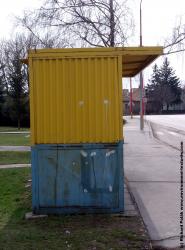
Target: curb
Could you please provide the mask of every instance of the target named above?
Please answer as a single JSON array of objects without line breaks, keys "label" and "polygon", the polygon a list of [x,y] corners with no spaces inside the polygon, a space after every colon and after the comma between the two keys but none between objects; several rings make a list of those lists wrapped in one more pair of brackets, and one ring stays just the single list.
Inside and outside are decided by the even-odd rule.
[{"label": "curb", "polygon": [[149,241],[149,246],[150,246],[149,250],[152,250],[153,248],[152,244],[152,240],[150,236],[149,232],[142,216],[138,205],[136,201],[136,199],[132,191],[131,192],[131,188],[128,180],[125,176],[125,183],[127,187],[127,189],[129,193],[131,198],[136,210],[137,210],[138,215],[136,216],[139,216],[145,229],[145,233],[148,235]]},{"label": "curb", "polygon": [[148,125],[149,129],[149,133],[151,137],[151,138],[155,138],[153,129],[151,124],[153,123],[151,122],[146,119],[144,119],[144,122]]}]

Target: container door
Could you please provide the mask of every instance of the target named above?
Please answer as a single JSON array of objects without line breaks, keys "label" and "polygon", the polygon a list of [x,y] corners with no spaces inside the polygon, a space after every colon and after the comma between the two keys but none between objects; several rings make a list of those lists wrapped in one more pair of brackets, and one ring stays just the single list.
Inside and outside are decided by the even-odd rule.
[{"label": "container door", "polygon": [[81,163],[80,150],[76,149],[74,150],[68,149],[70,150],[59,150],[58,153],[58,166],[57,175],[56,188],[57,192],[56,201],[56,206],[61,207],[81,206],[82,204],[81,199],[82,201],[82,194],[81,177]]},{"label": "container door", "polygon": [[119,201],[119,183],[118,164],[116,150],[106,149],[97,149],[95,150],[88,150],[88,156],[82,158],[82,185],[84,196],[83,202],[84,206],[92,206],[101,208],[114,207],[118,207]]},{"label": "container door", "polygon": [[58,157],[57,186],[57,206],[70,206],[91,207],[103,208],[114,207],[118,207],[119,201],[119,180],[117,155],[115,150],[106,149],[84,150],[62,150],[58,152]]},{"label": "container door", "polygon": [[56,199],[56,186],[55,188],[56,183],[56,179],[57,161],[57,150],[39,150],[38,155],[39,178],[39,206],[42,207],[54,207],[56,203],[55,201]]}]

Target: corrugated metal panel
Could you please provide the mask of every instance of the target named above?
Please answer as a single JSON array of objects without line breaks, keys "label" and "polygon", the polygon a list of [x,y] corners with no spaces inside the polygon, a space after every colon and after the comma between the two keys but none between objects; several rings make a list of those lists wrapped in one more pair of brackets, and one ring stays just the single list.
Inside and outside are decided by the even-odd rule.
[{"label": "corrugated metal panel", "polygon": [[123,211],[123,145],[122,142],[117,144],[88,144],[68,145],[37,145],[32,147],[32,202],[34,213],[73,213],[96,212],[118,212]]},{"label": "corrugated metal panel", "polygon": [[89,142],[94,143],[115,142],[122,139],[122,85],[121,81],[122,73],[122,60],[120,56],[81,57],[67,58],[61,56],[56,59],[52,57],[45,58],[39,57],[30,57],[29,62],[30,67],[31,111],[31,122],[32,144],[51,143],[85,143]]},{"label": "corrugated metal panel", "polygon": [[[68,49],[70,48],[60,49],[45,49],[31,50],[29,54],[30,57],[39,58],[60,58],[62,53],[63,58],[64,57],[69,58],[78,57],[82,57],[86,58],[90,56],[96,56],[94,57],[103,56],[121,56],[122,58],[123,69],[122,74],[123,77],[132,77],[136,75],[137,74],[154,60],[160,55],[163,53],[163,48],[159,46],[155,46],[157,47],[121,47],[111,48],[113,47],[105,48],[76,48]],[[26,64],[26,60],[21,60]]]}]

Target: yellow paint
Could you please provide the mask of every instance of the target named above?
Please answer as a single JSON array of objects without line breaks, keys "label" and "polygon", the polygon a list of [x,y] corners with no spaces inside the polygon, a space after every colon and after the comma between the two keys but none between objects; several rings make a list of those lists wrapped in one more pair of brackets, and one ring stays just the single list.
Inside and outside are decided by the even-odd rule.
[{"label": "yellow paint", "polygon": [[[155,58],[162,53],[161,47],[147,49],[148,48],[119,48],[73,49],[54,49],[33,50],[29,52],[30,88],[31,129],[31,136],[32,144],[51,143],[108,143],[117,142],[123,139],[122,128],[122,75],[128,73],[132,75],[144,67]],[[128,61],[130,66],[133,60],[134,67],[126,66]]]},{"label": "yellow paint", "polygon": [[[157,47],[125,47],[111,48],[113,47],[105,48],[92,48],[60,49],[48,49],[30,50],[29,54],[29,58],[48,59],[48,58],[53,59],[58,59],[62,57],[69,58],[82,58],[86,59],[90,57],[98,58],[104,56],[102,57],[122,56],[122,65],[124,69],[122,73],[122,77],[132,77],[139,73],[143,69],[150,63],[163,53],[163,48],[159,46]],[[22,59],[23,62],[26,63],[26,59]]]}]

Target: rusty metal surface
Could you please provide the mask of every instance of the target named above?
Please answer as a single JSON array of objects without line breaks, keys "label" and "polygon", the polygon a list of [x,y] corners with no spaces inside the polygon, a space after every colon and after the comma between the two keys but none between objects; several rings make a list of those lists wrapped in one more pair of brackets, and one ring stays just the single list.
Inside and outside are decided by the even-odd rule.
[{"label": "rusty metal surface", "polygon": [[76,146],[70,145],[62,146],[64,145],[57,146],[41,145],[32,147],[32,174],[33,190],[32,194],[33,198],[33,210],[37,213],[45,211],[48,213],[53,213],[59,211],[56,213],[67,213],[87,211],[93,212],[104,211],[110,212],[113,211],[123,211],[123,145],[121,141],[119,144],[109,145],[100,145],[90,144]]}]

